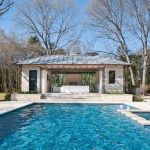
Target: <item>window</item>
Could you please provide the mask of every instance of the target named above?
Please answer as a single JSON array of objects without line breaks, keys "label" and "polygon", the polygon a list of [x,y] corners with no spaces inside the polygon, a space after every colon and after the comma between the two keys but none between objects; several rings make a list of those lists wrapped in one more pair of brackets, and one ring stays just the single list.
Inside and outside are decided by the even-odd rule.
[{"label": "window", "polygon": [[115,84],[115,72],[116,71],[113,70],[109,71],[109,84]]}]

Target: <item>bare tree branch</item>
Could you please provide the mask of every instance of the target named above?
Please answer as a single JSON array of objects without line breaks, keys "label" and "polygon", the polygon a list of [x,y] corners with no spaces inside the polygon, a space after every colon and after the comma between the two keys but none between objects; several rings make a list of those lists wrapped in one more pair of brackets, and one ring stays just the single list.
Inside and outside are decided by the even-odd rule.
[{"label": "bare tree branch", "polygon": [[46,0],[40,1],[42,0],[31,0],[25,5],[19,5],[16,17],[16,21],[18,25],[19,26],[23,29],[24,29],[29,33],[38,36],[41,42],[46,49],[46,51],[47,55],[52,54],[54,51],[59,49],[63,47],[64,49],[69,43],[69,41],[76,41],[76,39],[78,39],[80,32],[77,31],[77,26],[78,26],[75,20],[76,18],[77,12],[74,6],[74,5],[73,1],[69,0],[55,0],[57,1]]},{"label": "bare tree branch", "polygon": [[[124,29],[125,27],[125,0],[115,0],[117,1],[111,0],[92,0],[89,6],[88,12],[90,20],[90,25],[93,26],[94,26],[94,30],[97,30],[98,37],[107,38],[105,39],[111,40],[117,43],[118,43],[119,46],[121,46],[121,50],[123,55],[128,63],[130,63],[129,52],[128,52],[129,50],[126,41]],[[132,85],[135,85],[135,83],[132,69],[130,66],[130,72],[132,83]]]},{"label": "bare tree branch", "polygon": [[139,0],[141,1],[133,0],[128,0],[127,3],[127,10],[131,21],[129,22],[131,23],[127,23],[129,31],[141,42],[142,46],[142,56],[143,60],[142,75],[142,83],[143,89],[144,89],[146,81],[146,72],[149,49],[148,46],[148,41],[150,37],[150,0]]},{"label": "bare tree branch", "polygon": [[15,2],[11,2],[7,0],[0,0],[0,16],[1,16],[7,12],[14,3]]}]

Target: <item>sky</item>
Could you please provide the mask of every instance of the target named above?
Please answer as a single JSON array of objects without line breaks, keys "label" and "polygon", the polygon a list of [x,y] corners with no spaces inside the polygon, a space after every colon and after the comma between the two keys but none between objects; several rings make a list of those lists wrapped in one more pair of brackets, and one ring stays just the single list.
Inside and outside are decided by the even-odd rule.
[{"label": "sky", "polygon": [[[14,17],[13,17],[15,13],[15,4],[20,0],[14,0],[14,5],[6,14],[1,17],[0,22],[0,29],[5,30],[3,31],[7,34],[16,33],[17,32],[17,28],[14,23]],[[95,51],[110,51],[110,52],[116,49],[116,44],[101,39],[102,40],[95,41],[92,46],[92,49]],[[83,20],[81,18],[85,19],[85,9],[87,6],[90,0],[76,0],[78,5],[80,9],[80,15],[81,13],[80,17],[82,17],[79,19]],[[83,43],[87,43],[87,40],[89,43],[92,39],[92,35],[95,34],[91,31],[86,32],[83,36],[82,39],[81,39]],[[128,42],[129,48],[133,51],[139,47],[139,43],[136,42],[138,41],[133,41],[131,36],[131,38]],[[20,38],[24,36],[19,34]]]},{"label": "sky", "polygon": [[[0,21],[0,29],[4,30],[6,33],[14,32],[15,31],[14,22],[13,16],[15,12],[15,5],[16,7],[15,3],[18,3],[16,2],[20,0],[14,0],[14,4],[12,8],[4,15],[2,17]],[[83,10],[86,6],[88,4],[89,0],[77,0],[77,3],[80,9]]]}]

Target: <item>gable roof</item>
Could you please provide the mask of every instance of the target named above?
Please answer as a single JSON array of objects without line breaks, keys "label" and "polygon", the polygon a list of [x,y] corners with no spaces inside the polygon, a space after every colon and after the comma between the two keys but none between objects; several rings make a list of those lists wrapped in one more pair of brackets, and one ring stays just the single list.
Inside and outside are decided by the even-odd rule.
[{"label": "gable roof", "polygon": [[82,64],[82,65],[86,64],[99,65],[97,64],[103,65],[101,64],[106,65],[104,64],[109,65],[130,65],[129,63],[112,58],[107,56],[99,55],[94,56],[80,55],[51,55],[49,56],[43,56],[31,59],[24,60],[17,63],[19,65],[30,65],[34,64],[35,65],[37,64],[41,65],[41,64],[45,65],[52,64],[50,65],[55,64],[53,65],[62,64]]}]

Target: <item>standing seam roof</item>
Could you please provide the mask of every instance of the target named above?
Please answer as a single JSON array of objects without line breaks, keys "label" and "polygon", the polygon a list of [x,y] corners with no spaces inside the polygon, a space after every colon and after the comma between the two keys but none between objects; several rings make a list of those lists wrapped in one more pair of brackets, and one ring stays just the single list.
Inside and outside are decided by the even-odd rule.
[{"label": "standing seam roof", "polygon": [[99,55],[94,56],[78,55],[53,55],[49,56],[42,56],[37,58],[29,59],[21,61],[20,60],[17,64],[21,65],[25,65],[40,64],[45,64],[43,65],[50,64],[93,64],[97,65],[99,64],[103,65],[101,64],[114,65],[130,65],[129,63],[115,59],[110,57]]}]

